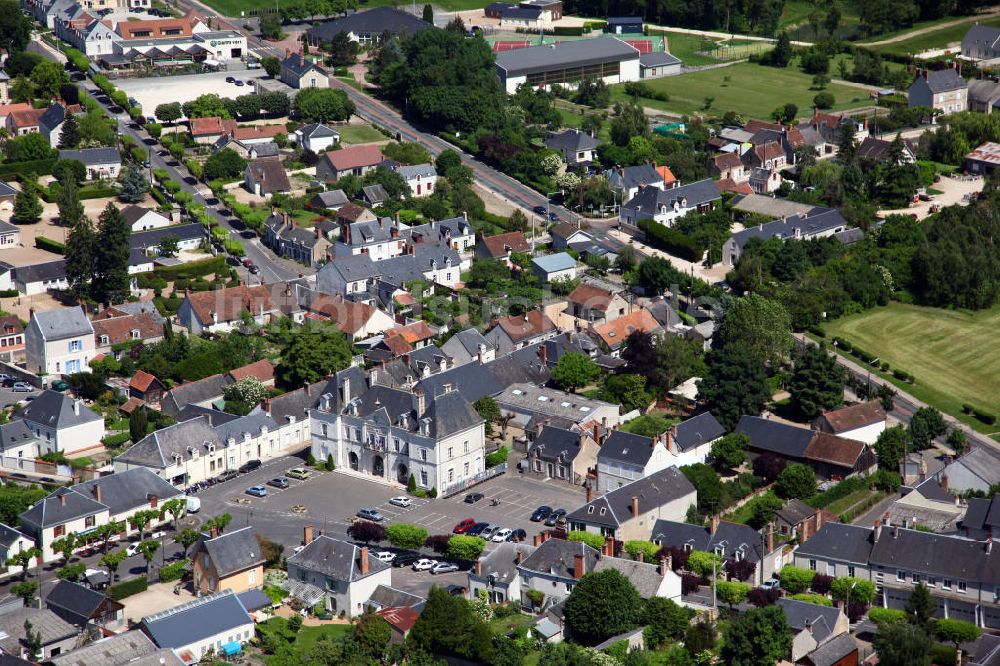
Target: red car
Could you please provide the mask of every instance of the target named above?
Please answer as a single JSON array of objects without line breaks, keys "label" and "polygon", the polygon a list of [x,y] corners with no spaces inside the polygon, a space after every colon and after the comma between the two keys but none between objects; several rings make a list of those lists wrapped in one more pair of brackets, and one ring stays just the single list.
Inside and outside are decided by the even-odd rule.
[{"label": "red car", "polygon": [[456,534],[463,534],[472,528],[476,523],[475,519],[469,518],[458,523],[454,528],[453,532]]}]

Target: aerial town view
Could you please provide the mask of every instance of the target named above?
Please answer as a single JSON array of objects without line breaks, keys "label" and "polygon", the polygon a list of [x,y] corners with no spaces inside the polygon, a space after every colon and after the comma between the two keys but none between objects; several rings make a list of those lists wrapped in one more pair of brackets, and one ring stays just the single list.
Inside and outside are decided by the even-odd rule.
[{"label": "aerial town view", "polygon": [[1000,464],[1000,6],[981,0],[430,0],[0,0],[0,666],[862,666],[1000,666]]}]

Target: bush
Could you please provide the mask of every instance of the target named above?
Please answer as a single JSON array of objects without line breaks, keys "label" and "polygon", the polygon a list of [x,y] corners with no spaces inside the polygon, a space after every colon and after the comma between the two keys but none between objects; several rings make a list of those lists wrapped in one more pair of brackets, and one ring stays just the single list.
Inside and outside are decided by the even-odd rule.
[{"label": "bush", "polygon": [[830,92],[823,91],[814,96],[813,105],[820,109],[831,109],[836,103],[835,97]]},{"label": "bush", "polygon": [[179,561],[167,565],[160,569],[159,577],[161,582],[170,582],[181,579],[186,571],[187,561]]},{"label": "bush", "polygon": [[931,654],[931,662],[937,666],[954,666],[957,662],[957,657],[955,649],[952,646],[936,643],[932,645]]},{"label": "bush", "polygon": [[784,566],[779,573],[781,588],[790,594],[796,594],[804,592],[808,589],[815,574],[813,571],[794,566]]},{"label": "bush", "polygon": [[691,551],[687,565],[688,570],[702,577],[707,577],[713,575],[713,560],[714,562],[715,573],[723,572],[722,558],[718,554],[701,551]]},{"label": "bush", "polygon": [[649,219],[642,219],[638,221],[638,226],[645,234],[647,242],[653,246],[690,261],[697,261],[701,259],[706,249],[701,244],[682,232]]},{"label": "bush", "polygon": [[907,614],[904,610],[887,608],[876,607],[869,610],[869,619],[876,624],[895,624],[907,622]]},{"label": "bush", "polygon": [[146,576],[141,576],[110,586],[107,593],[110,598],[120,601],[122,599],[146,591],[148,587],[148,580]]},{"label": "bush", "polygon": [[805,593],[790,595],[788,598],[793,600],[805,602],[823,606],[832,607],[833,603],[829,598],[824,595]]},{"label": "bush", "polygon": [[682,588],[682,594],[691,594],[699,591],[700,587],[709,583],[709,579],[693,574],[684,574],[681,576]]},{"label": "bush", "polygon": [[996,423],[997,419],[996,415],[981,410],[976,407],[973,411],[973,415],[979,420],[985,424],[992,425]]},{"label": "bush", "polygon": [[815,593],[822,595],[826,595],[829,593],[831,584],[834,580],[832,576],[817,573],[815,574],[809,588]]},{"label": "bush", "polygon": [[35,236],[35,245],[37,248],[60,254],[65,254],[65,244],[53,240],[43,236]]},{"label": "bush", "polygon": [[581,542],[595,549],[600,551],[603,547],[605,540],[603,536],[595,533],[578,530],[573,530],[568,533],[567,538],[570,541]]},{"label": "bush", "polygon": [[130,440],[130,435],[128,431],[124,432],[105,436],[103,440],[104,445],[109,448],[115,448]]},{"label": "bush", "polygon": [[509,453],[509,449],[505,446],[501,446],[498,450],[487,455],[485,459],[485,464],[486,468],[491,468],[507,462]]},{"label": "bush", "polygon": [[633,560],[638,560],[641,552],[645,562],[652,563],[656,562],[657,556],[661,549],[660,546],[649,541],[638,540],[626,541],[623,548]]}]

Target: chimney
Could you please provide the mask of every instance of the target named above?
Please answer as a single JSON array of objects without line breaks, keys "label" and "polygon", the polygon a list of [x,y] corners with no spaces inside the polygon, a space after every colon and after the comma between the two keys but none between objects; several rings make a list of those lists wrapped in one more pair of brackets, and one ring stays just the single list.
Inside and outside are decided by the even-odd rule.
[{"label": "chimney", "polygon": [[592,428],[593,434],[593,438],[596,444],[601,445],[600,434],[600,427],[595,421]]},{"label": "chimney", "polygon": [[883,522],[886,526],[891,524],[890,519],[890,512],[886,511],[883,516]]},{"label": "chimney", "polygon": [[641,563],[644,563],[644,551],[640,549],[637,554],[637,561]]},{"label": "chimney", "polygon": [[766,535],[767,553],[770,553],[774,551],[774,526],[773,521],[772,523],[768,523],[766,527],[767,531]]},{"label": "chimney", "polygon": [[710,534],[714,536],[718,530],[720,519],[718,514],[712,514],[710,521]]},{"label": "chimney", "polygon": [[813,632],[813,625],[811,620],[807,620],[805,624],[805,628],[811,635]]},{"label": "chimney", "polygon": [[82,400],[77,399],[79,400],[74,401],[73,410],[75,415],[78,416],[80,415],[80,409],[82,401]]},{"label": "chimney", "polygon": [[987,555],[991,554],[993,540],[991,534],[987,539],[985,549],[985,551]]},{"label": "chimney", "polygon": [[676,426],[672,426],[665,434],[666,446],[667,450],[672,454],[676,453],[675,452],[675,444],[674,439]]},{"label": "chimney", "polygon": [[579,580],[584,575],[585,571],[585,560],[583,554],[574,554],[574,564],[573,571],[574,579]]},{"label": "chimney", "polygon": [[423,416],[425,411],[425,397],[424,392],[420,389],[414,389],[412,401],[414,410],[419,418]]},{"label": "chimney", "polygon": [[815,532],[818,533],[823,524],[824,518],[822,509],[816,511],[815,518]]},{"label": "chimney", "polygon": [[637,496],[632,496],[632,513],[633,517],[637,517],[639,514],[639,501]]},{"label": "chimney", "polygon": [[516,554],[516,564],[520,564],[523,562],[524,558],[524,551],[520,549],[519,548]]},{"label": "chimney", "polygon": [[940,481],[940,486],[946,493],[949,489],[949,481],[947,473],[942,474]]},{"label": "chimney", "polygon": [[98,503],[102,503],[102,491],[100,483],[95,483],[93,487],[93,494],[95,499]]},{"label": "chimney", "polygon": [[800,537],[802,542],[807,541],[812,535],[811,531],[812,523],[811,519],[807,518],[799,523],[801,532]]},{"label": "chimney", "polygon": [[547,366],[547,345],[543,342],[539,348],[539,353],[540,359],[542,366]]},{"label": "chimney", "polygon": [[475,575],[481,577],[482,575],[482,568],[481,559],[477,559],[475,563]]},{"label": "chimney", "polygon": [[313,537],[314,531],[313,525],[308,524],[303,527],[303,545],[309,545],[313,541]]},{"label": "chimney", "polygon": [[881,521],[876,520],[874,524],[874,529],[873,533],[874,541],[877,542],[881,534],[882,525]]},{"label": "chimney", "polygon": [[210,532],[210,539],[214,539],[218,537],[218,529],[216,526],[212,526]]},{"label": "chimney", "polygon": [[592,483],[588,483],[586,487],[586,503],[590,504],[589,503],[593,501],[593,490]]},{"label": "chimney", "polygon": [[665,577],[672,567],[672,558],[668,555],[668,556],[659,558],[659,572],[661,576]]},{"label": "chimney", "polygon": [[610,557],[614,556],[615,544],[614,538],[608,535],[605,539],[604,544],[602,550],[603,554]]},{"label": "chimney", "polygon": [[533,545],[536,547],[540,546],[542,543],[542,537],[541,533],[534,535],[533,541]]},{"label": "chimney", "polygon": [[368,549],[365,545],[359,549],[359,565],[360,573],[363,577],[369,573],[369,560]]},{"label": "chimney", "polygon": [[270,413],[270,398],[266,397],[261,400],[261,408],[265,413]]},{"label": "chimney", "polygon": [[64,493],[60,493],[59,495],[60,505],[65,507],[66,503],[66,494]]}]

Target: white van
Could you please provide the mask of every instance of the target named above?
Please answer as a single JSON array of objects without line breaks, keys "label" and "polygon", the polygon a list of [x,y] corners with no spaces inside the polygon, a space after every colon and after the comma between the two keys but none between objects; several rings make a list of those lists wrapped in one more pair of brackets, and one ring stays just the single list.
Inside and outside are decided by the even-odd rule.
[{"label": "white van", "polygon": [[201,502],[200,498],[194,497],[186,497],[186,509],[187,513],[196,513],[200,510],[201,506]]}]

